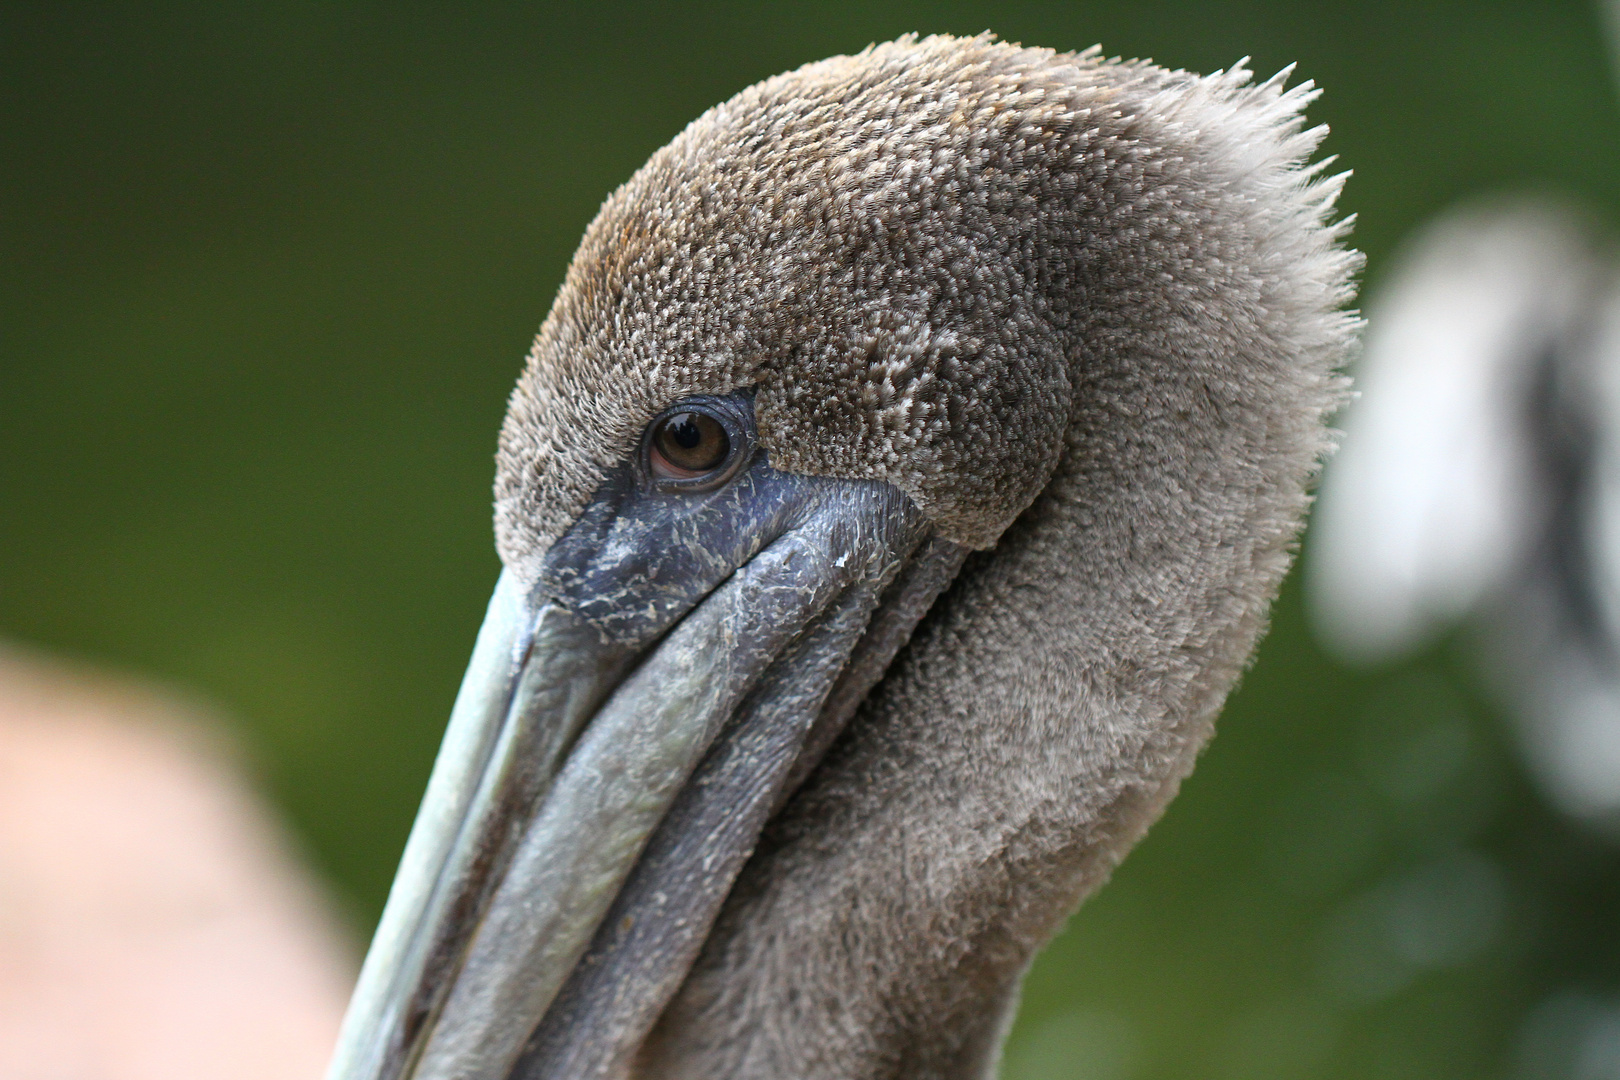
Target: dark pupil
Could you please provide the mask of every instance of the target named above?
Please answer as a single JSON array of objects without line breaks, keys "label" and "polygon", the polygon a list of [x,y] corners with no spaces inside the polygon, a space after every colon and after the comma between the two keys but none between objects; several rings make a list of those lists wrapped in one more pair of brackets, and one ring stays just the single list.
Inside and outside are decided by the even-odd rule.
[{"label": "dark pupil", "polygon": [[681,413],[670,417],[661,424],[657,436],[657,448],[669,463],[681,469],[696,472],[708,471],[723,462],[729,449],[729,440],[724,430],[716,420],[700,413]]}]

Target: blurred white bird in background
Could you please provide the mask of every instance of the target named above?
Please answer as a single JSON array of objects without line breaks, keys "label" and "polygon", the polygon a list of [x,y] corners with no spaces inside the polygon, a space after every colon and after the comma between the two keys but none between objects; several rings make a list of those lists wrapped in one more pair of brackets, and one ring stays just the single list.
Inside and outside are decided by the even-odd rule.
[{"label": "blurred white bird in background", "polygon": [[[1483,632],[1480,650],[1486,676],[1516,719],[1530,768],[1556,806],[1620,839],[1620,260],[1584,211],[1553,197],[1518,195],[1452,208],[1414,235],[1369,305],[1365,353],[1354,370],[1360,398],[1343,415],[1344,445],[1324,476],[1307,581],[1318,635],[1343,658],[1361,662],[1392,660],[1416,651],[1470,616]],[[1602,9],[1620,55],[1620,0],[1610,0]]]},{"label": "blurred white bird in background", "polygon": [[1579,211],[1542,198],[1517,198],[1459,207],[1417,234],[1370,306],[1366,351],[1355,372],[1361,397],[1346,413],[1344,446],[1324,477],[1309,582],[1318,632],[1341,656],[1358,661],[1390,660],[1417,650],[1470,614],[1478,616],[1487,675],[1518,720],[1530,766],[1557,806],[1580,818],[1620,830],[1620,281]]},{"label": "blurred white bird in background", "polygon": [[[1620,844],[1620,252],[1586,212],[1554,195],[1499,196],[1450,209],[1413,235],[1369,303],[1365,353],[1354,368],[1359,397],[1341,418],[1344,445],[1324,475],[1306,568],[1308,598],[1319,638],[1344,660],[1369,664],[1404,659],[1460,625],[1470,626],[1483,675],[1513,719],[1528,769],[1555,807]],[[1581,985],[1556,989],[1530,1011],[1518,1034],[1518,1073],[1525,1080],[1620,1080],[1620,1001]],[[1616,55],[1620,55],[1620,0],[1603,5]]]}]

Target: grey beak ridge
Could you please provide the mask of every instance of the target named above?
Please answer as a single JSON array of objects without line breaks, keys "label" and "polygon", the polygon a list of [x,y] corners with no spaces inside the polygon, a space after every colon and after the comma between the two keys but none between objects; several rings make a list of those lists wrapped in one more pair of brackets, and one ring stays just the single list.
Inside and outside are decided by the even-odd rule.
[{"label": "grey beak ridge", "polygon": [[[343,1027],[327,1080],[556,1080],[620,1075],[685,975],[768,816],[805,772],[807,746],[821,750],[882,666],[848,662],[883,625],[883,664],[960,562],[960,549],[946,555],[950,573],[927,573],[923,603],[910,594],[901,634],[875,614],[928,530],[912,504],[888,485],[788,477],[759,464],[754,491],[775,492],[781,525],[656,635],[619,635],[505,571],[497,584],[418,816]],[[592,603],[624,579],[608,567],[590,578]],[[839,683],[847,667],[867,681],[855,692]],[[842,713],[830,729],[822,710],[831,699]],[[659,575],[638,573],[639,588]]]},{"label": "grey beak ridge", "polygon": [[561,757],[598,700],[625,664],[625,651],[601,647],[600,636],[565,611],[549,604],[534,612],[512,574],[503,572],[494,591],[419,811],[343,1025],[328,1077],[350,1079],[412,1076],[460,961],[476,912],[483,906],[523,817],[544,796]]}]

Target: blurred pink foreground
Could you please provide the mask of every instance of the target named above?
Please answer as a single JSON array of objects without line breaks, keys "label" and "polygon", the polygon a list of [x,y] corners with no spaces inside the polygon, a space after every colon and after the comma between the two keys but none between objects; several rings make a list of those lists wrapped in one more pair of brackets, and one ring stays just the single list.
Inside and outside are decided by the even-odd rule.
[{"label": "blurred pink foreground", "polygon": [[99,682],[0,650],[0,1080],[318,1080],[324,1069],[353,977],[352,952],[271,818],[225,755],[205,737],[206,721],[186,720],[181,709],[148,691]]}]

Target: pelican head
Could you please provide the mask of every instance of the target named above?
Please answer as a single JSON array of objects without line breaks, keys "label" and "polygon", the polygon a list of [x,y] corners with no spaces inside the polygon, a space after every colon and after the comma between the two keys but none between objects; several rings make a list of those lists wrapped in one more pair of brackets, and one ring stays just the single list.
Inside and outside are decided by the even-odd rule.
[{"label": "pelican head", "polygon": [[976,1077],[991,1068],[1021,975],[1033,953],[1155,819],[1189,768],[1260,631],[1299,528],[1354,321],[1342,311],[1355,263],[1330,217],[1339,182],[1304,164],[1322,135],[1299,116],[1314,92],[1236,70],[1205,78],[1140,63],[1017,47],[982,38],[907,38],[766,80],[699,118],[609,198],[587,232],[511,400],[497,455],[496,535],[504,568],[345,1027],[330,1080],[640,1077]]}]

